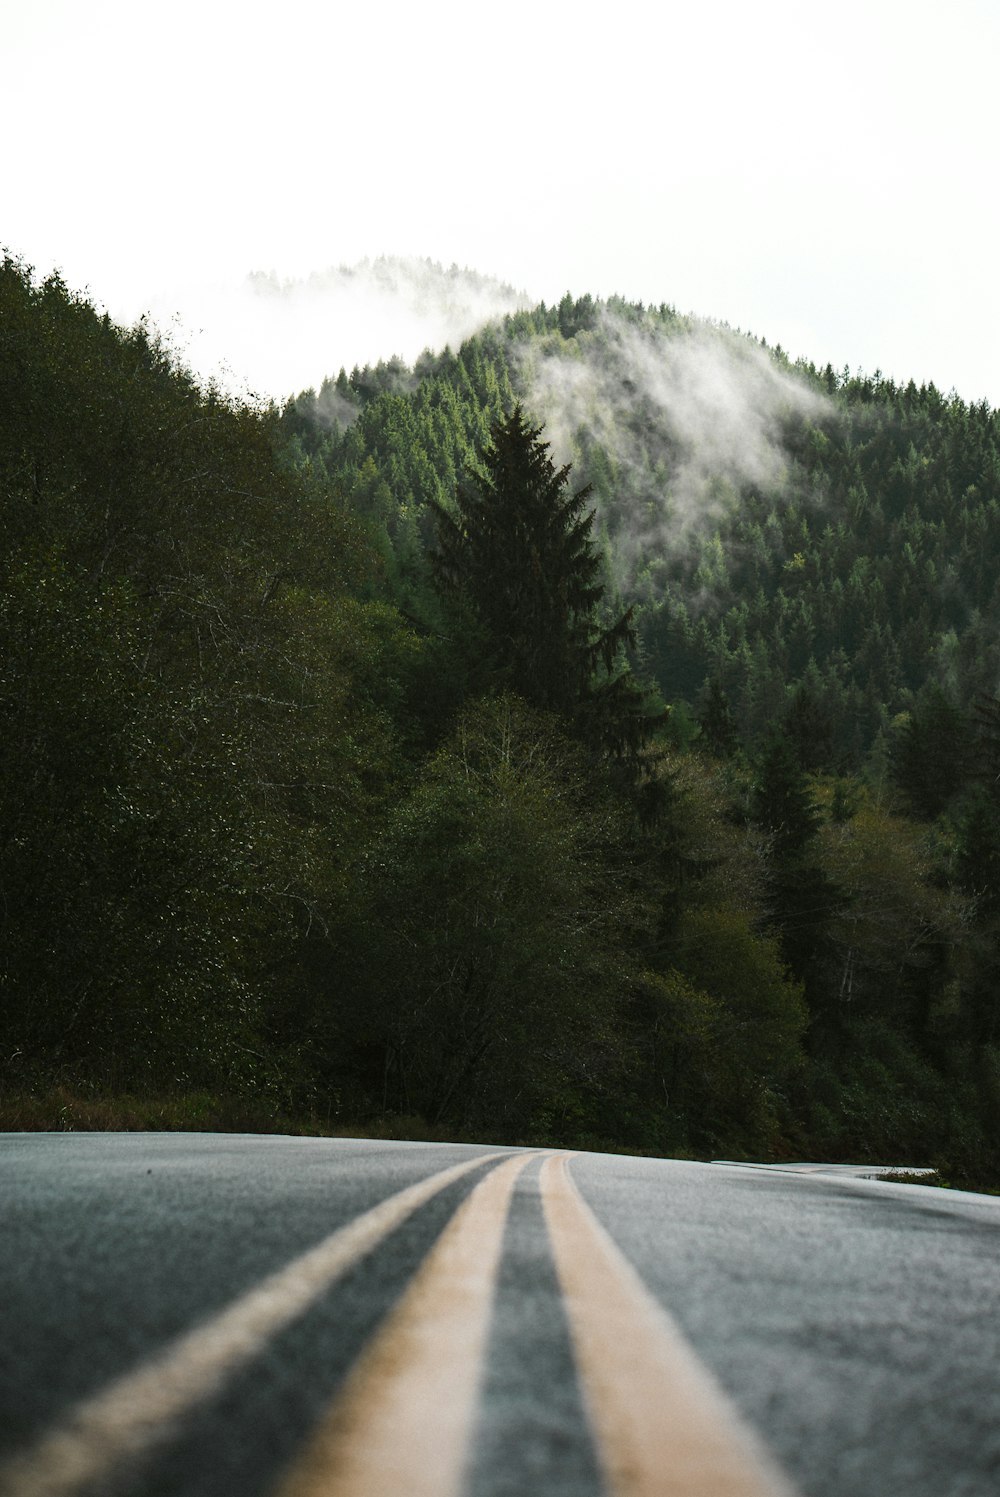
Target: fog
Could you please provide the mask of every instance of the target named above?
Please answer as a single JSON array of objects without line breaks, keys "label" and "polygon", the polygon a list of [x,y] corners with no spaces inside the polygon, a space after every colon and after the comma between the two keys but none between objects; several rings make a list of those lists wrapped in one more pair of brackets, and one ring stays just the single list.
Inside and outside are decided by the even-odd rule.
[{"label": "fog", "polygon": [[650,315],[638,318],[612,306],[600,307],[593,327],[567,340],[558,337],[517,351],[520,374],[533,417],[543,422],[555,462],[576,461],[581,478],[589,476],[587,456],[596,442],[610,461],[616,497],[617,545],[626,584],[646,553],[673,553],[720,516],[747,485],[757,485],[779,496],[791,478],[784,434],[790,419],[821,416],[828,403],[804,378],[747,337],[708,323]]},{"label": "fog", "polygon": [[302,278],[282,280],[270,273],[255,272],[238,281],[204,281],[175,286],[144,305],[130,309],[133,318],[145,312],[181,360],[204,381],[212,380],[234,396],[280,401],[346,368],[396,356],[412,364],[425,348],[439,349],[460,343],[489,320],[530,304],[526,293],[469,269],[447,268],[428,260],[385,257],[327,269]]}]

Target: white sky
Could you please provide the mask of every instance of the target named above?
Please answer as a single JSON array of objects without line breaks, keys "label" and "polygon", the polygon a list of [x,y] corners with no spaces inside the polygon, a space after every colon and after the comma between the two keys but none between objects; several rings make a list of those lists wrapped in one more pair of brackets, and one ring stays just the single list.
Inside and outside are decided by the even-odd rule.
[{"label": "white sky", "polygon": [[1000,406],[1000,192],[1000,0],[700,0],[623,0],[604,8],[560,0],[513,0],[491,9],[460,0],[355,4],[245,0],[0,0],[0,242],[43,272],[55,266],[121,320],[178,310],[192,327],[214,323],[209,345],[241,368],[248,341],[257,345],[253,380],[280,396],[358,359],[418,352],[368,309],[343,307],[321,330],[321,351],[282,337],[280,319],[242,320],[236,290],[252,269],[291,277],[381,254],[425,256],[487,272],[551,302],[563,293],[621,294],[728,321],[815,360],[924,380]]}]

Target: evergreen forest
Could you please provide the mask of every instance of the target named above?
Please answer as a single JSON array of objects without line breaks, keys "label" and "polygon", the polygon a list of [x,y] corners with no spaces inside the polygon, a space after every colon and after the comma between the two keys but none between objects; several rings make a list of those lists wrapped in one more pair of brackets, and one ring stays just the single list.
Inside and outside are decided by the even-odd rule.
[{"label": "evergreen forest", "polygon": [[250,1125],[535,1142],[695,1157],[849,1159],[932,1165],[950,1180],[1000,1186],[1000,413],[928,386],[793,361],[761,340],[660,307],[570,298],[492,322],[459,348],[337,373],[279,405],[241,401],[197,380],[146,325],[122,329],[61,282],[4,257],[0,280],[0,1123],[55,1127],[89,1101],[200,1099],[187,1113]]}]

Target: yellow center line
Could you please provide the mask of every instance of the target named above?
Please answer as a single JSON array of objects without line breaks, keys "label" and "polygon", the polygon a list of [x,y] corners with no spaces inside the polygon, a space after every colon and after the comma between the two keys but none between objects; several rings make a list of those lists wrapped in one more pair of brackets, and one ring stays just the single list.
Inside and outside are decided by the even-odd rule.
[{"label": "yellow center line", "polygon": [[534,1155],[523,1155],[495,1168],[474,1189],[453,1216],[398,1305],[363,1354],[305,1452],[278,1489],[276,1497],[455,1497],[460,1492],[476,1413],[505,1222],[516,1178]]},{"label": "yellow center line", "polygon": [[670,1319],[582,1199],[569,1174],[565,1156],[547,1158],[542,1167],[541,1184],[545,1216],[569,1321],[575,1356],[606,1482],[613,1497],[794,1497],[793,1488]]},{"label": "yellow center line", "polygon": [[482,1154],[437,1173],[389,1197],[265,1279],[217,1315],[172,1341],[161,1353],[75,1407],[66,1420],[0,1469],[0,1497],[64,1497],[107,1474],[124,1459],[138,1456],[169,1434],[175,1419],[219,1388],[224,1379],[259,1353],[270,1338],[308,1308],[331,1285],[428,1200],[492,1156]]}]

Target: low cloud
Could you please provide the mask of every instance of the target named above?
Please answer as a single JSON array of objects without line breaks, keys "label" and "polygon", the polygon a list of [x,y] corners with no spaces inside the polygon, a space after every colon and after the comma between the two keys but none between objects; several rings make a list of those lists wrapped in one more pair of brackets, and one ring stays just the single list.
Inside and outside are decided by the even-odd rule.
[{"label": "low cloud", "polygon": [[[790,422],[822,416],[830,407],[823,395],[753,341],[713,324],[643,312],[614,303],[597,303],[575,335],[511,342],[508,352],[530,413],[543,424],[556,462],[573,462],[575,479],[595,478],[598,502],[607,496],[621,587],[630,590],[647,557],[678,556],[753,485],[781,497],[791,481],[786,435]],[[289,280],[255,272],[237,284],[189,287],[157,299],[149,315],[194,373],[237,395],[282,400],[351,367],[397,357],[410,366],[424,350],[456,346],[491,321],[533,305],[525,294],[488,276],[426,260],[385,257]],[[338,423],[347,424],[357,412],[346,404]]]},{"label": "low cloud", "polygon": [[449,270],[429,260],[382,258],[330,269],[300,279],[282,280],[271,274],[255,273],[236,283],[188,284],[158,295],[147,307],[149,317],[184,361],[202,380],[213,379],[231,394],[281,400],[321,381],[338,370],[397,356],[410,364],[425,350],[455,346],[490,320],[531,304],[527,296],[497,280],[453,265]]},{"label": "low cloud", "polygon": [[626,585],[647,554],[673,555],[725,512],[751,484],[779,495],[787,490],[790,474],[785,435],[790,422],[807,416],[817,420],[829,407],[823,395],[749,339],[713,325],[638,315],[601,305],[591,326],[572,337],[519,347],[520,376],[532,414],[544,425],[556,462],[573,461],[576,476],[594,477],[594,446],[602,448],[601,471],[615,487],[616,544]]}]

